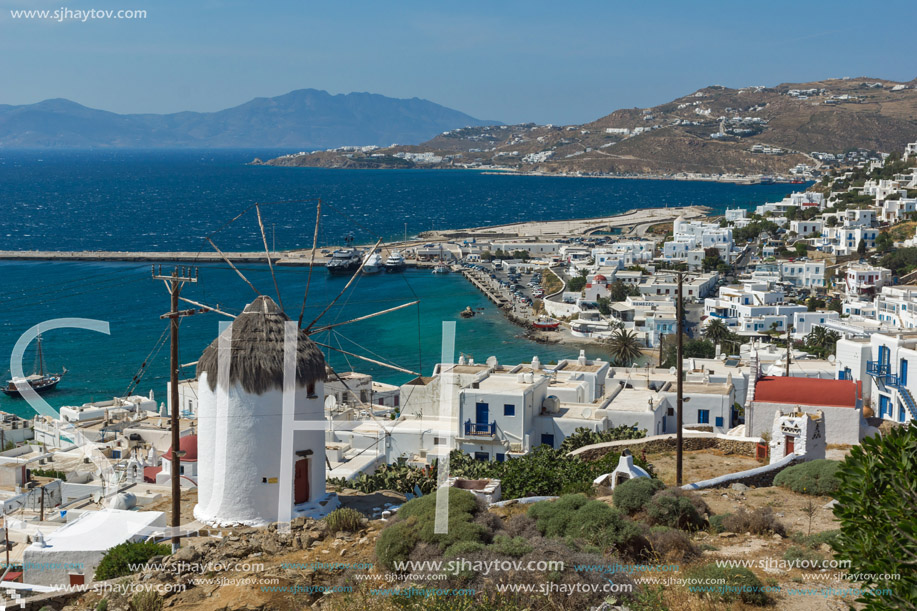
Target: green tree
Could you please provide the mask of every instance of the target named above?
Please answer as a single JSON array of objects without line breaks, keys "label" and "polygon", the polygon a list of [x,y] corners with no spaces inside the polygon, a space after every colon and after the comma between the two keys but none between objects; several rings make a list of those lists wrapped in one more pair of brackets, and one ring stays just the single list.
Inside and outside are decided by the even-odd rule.
[{"label": "green tree", "polygon": [[716,248],[707,248],[705,251],[705,255],[702,264],[705,272],[716,269],[722,262],[719,252]]},{"label": "green tree", "polygon": [[94,576],[95,580],[106,580],[131,574],[136,571],[130,567],[145,564],[151,558],[158,555],[163,556],[171,554],[171,546],[164,544],[158,544],[151,542],[125,542],[111,548],[105,554],[95,570]]},{"label": "green tree", "polygon": [[827,304],[827,309],[840,313],[842,309],[842,304],[841,300],[837,297],[833,297]]},{"label": "green tree", "polygon": [[[715,355],[715,345],[710,341],[706,339],[691,339],[685,338],[683,341],[683,358],[713,358]],[[663,367],[671,367],[676,365],[677,361],[677,337],[671,336],[671,339],[667,339],[660,366]]]},{"label": "green tree", "polygon": [[610,306],[611,300],[607,297],[598,296],[596,299],[597,308],[600,314],[604,316],[607,316],[611,314],[611,308]]},{"label": "green tree", "polygon": [[867,248],[865,240],[861,238],[861,239],[858,244],[857,249],[857,253],[862,256],[866,254]]},{"label": "green tree", "polygon": [[492,261],[495,257],[493,253],[492,254],[489,250],[481,253],[480,257],[482,261]]},{"label": "green tree", "polygon": [[893,247],[893,241],[887,232],[883,231],[877,236],[876,241],[876,248],[879,253],[886,253],[891,251]]},{"label": "green tree", "polygon": [[[863,590],[888,589],[880,596],[866,596],[858,600],[869,610],[917,609],[917,536],[917,489],[913,475],[917,466],[917,423],[912,420],[909,427],[893,427],[888,433],[865,438],[860,445],[852,447],[848,456],[837,472],[839,487],[835,497],[838,502],[834,508],[834,515],[840,521],[841,531],[834,544],[837,559],[849,561],[848,573],[863,575]],[[887,579],[888,575],[895,575],[897,579]]]},{"label": "green tree", "polygon": [[797,256],[800,257],[806,256],[807,252],[807,244],[802,241],[797,241],[794,246]]},{"label": "green tree", "polygon": [[567,283],[567,289],[571,292],[575,292],[580,293],[585,287],[587,278],[587,271],[583,268],[576,277],[570,279]]},{"label": "green tree", "polygon": [[631,293],[627,284],[620,280],[616,280],[610,287],[610,300],[616,302],[626,301],[625,300]]},{"label": "green tree", "polygon": [[719,343],[730,336],[730,331],[725,323],[720,318],[710,318],[707,322],[702,332],[704,337],[716,343]]},{"label": "green tree", "polygon": [[614,363],[620,365],[629,365],[642,355],[641,351],[642,345],[635,332],[624,329],[617,329],[608,341],[609,350]]}]

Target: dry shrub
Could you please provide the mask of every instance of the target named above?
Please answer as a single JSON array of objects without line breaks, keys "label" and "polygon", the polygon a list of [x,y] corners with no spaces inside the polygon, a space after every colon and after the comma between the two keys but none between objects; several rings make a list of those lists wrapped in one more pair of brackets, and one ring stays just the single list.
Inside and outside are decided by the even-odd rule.
[{"label": "dry shrub", "polygon": [[646,506],[647,517],[651,525],[658,525],[687,530],[698,530],[706,526],[709,509],[705,502],[696,494],[677,488],[669,488],[656,493]]},{"label": "dry shrub", "polygon": [[744,509],[740,509],[735,513],[724,516],[722,520],[722,528],[730,532],[743,533],[747,532],[755,535],[774,534],[786,535],[786,530],[783,524],[777,520],[770,507],[762,507],[749,512]]},{"label": "dry shrub", "polygon": [[520,536],[529,539],[540,536],[535,520],[524,514],[518,514],[508,519],[505,523],[504,527],[506,534],[512,537]]},{"label": "dry shrub", "polygon": [[688,560],[699,556],[698,550],[684,531],[666,527],[653,527],[647,535],[651,545],[652,551],[660,562],[679,561]]}]

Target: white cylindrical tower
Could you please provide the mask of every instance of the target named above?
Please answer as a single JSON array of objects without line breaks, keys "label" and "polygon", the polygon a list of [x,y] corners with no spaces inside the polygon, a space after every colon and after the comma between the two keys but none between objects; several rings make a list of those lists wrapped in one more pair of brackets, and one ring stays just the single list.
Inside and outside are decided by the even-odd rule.
[{"label": "white cylindrical tower", "polygon": [[[280,520],[294,512],[294,506],[316,501],[325,494],[325,458],[323,396],[325,365],[322,353],[301,329],[296,333],[295,382],[292,387],[292,413],[284,414],[284,349],[285,323],[290,320],[269,297],[260,296],[237,317],[222,340],[229,351],[222,360],[229,370],[220,376],[220,337],[210,344],[198,361],[199,397],[198,440],[198,503],[193,512],[198,520],[215,525],[259,525]],[[291,506],[284,512],[279,503],[287,501]],[[311,423],[304,427],[296,423]]]},{"label": "white cylindrical tower", "polygon": [[680,233],[682,225],[685,220],[683,216],[679,215],[673,224],[673,234],[677,235]]}]

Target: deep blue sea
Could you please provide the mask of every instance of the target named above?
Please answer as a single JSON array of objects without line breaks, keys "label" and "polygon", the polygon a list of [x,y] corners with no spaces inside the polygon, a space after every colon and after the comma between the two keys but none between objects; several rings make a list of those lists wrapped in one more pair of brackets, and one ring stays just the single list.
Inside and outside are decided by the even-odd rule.
[{"label": "deep blue sea", "polygon": [[[793,190],[791,185],[746,186],[693,182],[484,175],[473,171],[381,170],[333,170],[245,165],[255,157],[268,158],[277,151],[17,151],[0,153],[0,249],[199,251],[203,239],[252,203],[323,199],[320,243],[335,244],[351,231],[358,242],[396,238],[431,228],[453,228],[512,222],[597,216],[643,208],[698,204],[718,210],[779,200]],[[167,323],[158,317],[168,309],[168,296],[161,283],[151,281],[149,265],[120,263],[47,262],[25,263],[0,262],[3,285],[0,302],[0,378],[9,365],[9,354],[17,338],[31,326],[53,318],[78,317],[109,321],[111,335],[79,330],[54,330],[43,335],[47,365],[56,370],[66,366],[68,373],[58,390],[45,397],[54,408],[121,395],[145,360],[148,364],[137,391],[164,400],[168,349],[150,355]],[[411,271],[403,275],[360,277],[321,322],[345,320],[420,298],[420,305],[315,336],[318,341],[428,375],[439,355],[442,320],[457,320],[456,350],[482,360],[494,354],[503,362],[527,361],[537,353],[543,362],[576,355],[576,348],[536,344],[518,337],[521,330],[511,324],[460,276]],[[225,265],[201,266],[199,284],[186,286],[183,296],[236,313],[256,295]],[[280,249],[310,246],[315,222],[314,203],[264,206],[268,237]],[[182,320],[180,355],[182,363],[194,362],[216,334],[220,315],[204,314]],[[213,236],[224,250],[251,250],[263,248],[255,217],[250,215]],[[348,281],[315,269],[304,320],[314,318]],[[290,316],[298,316],[307,276],[306,269],[280,269],[277,274],[285,307]],[[412,376],[331,352],[327,356],[336,369],[364,371],[383,381],[400,384]],[[275,294],[266,266],[247,265],[243,270],[261,292]],[[30,408],[22,401],[2,396],[0,409],[28,415]],[[466,321],[457,317],[463,307],[483,308],[482,315]],[[34,352],[24,360],[27,374],[33,368]],[[589,348],[588,356],[601,356],[599,349]]]}]

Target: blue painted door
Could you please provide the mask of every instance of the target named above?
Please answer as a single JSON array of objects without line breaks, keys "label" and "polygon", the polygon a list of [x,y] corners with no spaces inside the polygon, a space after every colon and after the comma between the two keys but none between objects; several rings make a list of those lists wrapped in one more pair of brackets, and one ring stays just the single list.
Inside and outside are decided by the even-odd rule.
[{"label": "blue painted door", "polygon": [[907,375],[908,361],[905,359],[901,359],[899,376],[900,384],[905,386],[907,383]]},{"label": "blue painted door", "polygon": [[543,445],[547,445],[553,448],[554,446],[554,434],[542,434],[541,438],[541,442]]},{"label": "blue painted door", "polygon": [[904,405],[899,403],[898,421],[903,423],[905,420],[905,411],[906,409]]},{"label": "blue painted door", "polygon": [[476,403],[476,424],[489,424],[489,404],[485,403]]},{"label": "blue painted door", "polygon": [[889,398],[880,394],[880,410],[879,417],[883,418],[890,413]]}]

